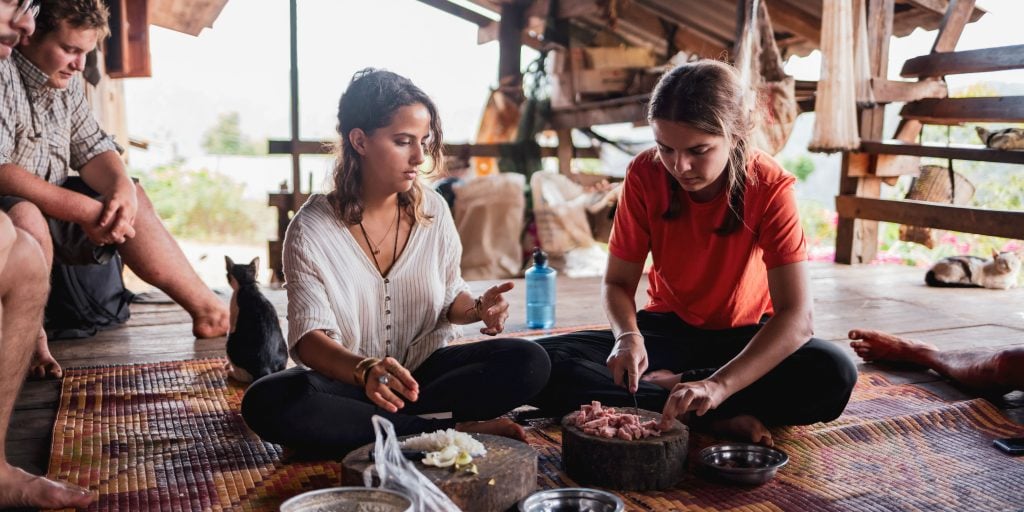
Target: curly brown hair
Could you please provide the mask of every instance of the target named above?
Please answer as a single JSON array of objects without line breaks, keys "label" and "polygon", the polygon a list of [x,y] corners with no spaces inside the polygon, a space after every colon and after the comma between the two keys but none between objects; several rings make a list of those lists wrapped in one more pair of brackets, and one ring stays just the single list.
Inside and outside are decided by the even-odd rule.
[{"label": "curly brown hair", "polygon": [[71,27],[77,29],[98,29],[100,41],[110,34],[108,23],[109,17],[109,10],[102,0],[39,0],[40,10],[36,20],[36,28],[34,36],[40,38],[58,29],[62,21],[67,23]]},{"label": "curly brown hair", "polygon": [[[379,128],[389,125],[398,109],[405,106],[422,104],[430,114],[430,136],[426,148],[426,154],[429,158],[430,168],[424,173],[429,176],[443,171],[444,163],[441,121],[436,106],[429,96],[407,78],[385,70],[366,68],[356,73],[339,101],[337,130],[340,137],[340,146],[336,148],[338,155],[333,174],[334,189],[328,196],[336,212],[345,223],[354,224],[361,223],[364,205],[361,198],[362,186],[362,159],[350,142],[349,133],[357,128],[368,134]],[[398,194],[399,205],[419,224],[429,223],[432,217],[424,212],[421,205],[424,192],[419,180],[414,180],[411,190]]]}]

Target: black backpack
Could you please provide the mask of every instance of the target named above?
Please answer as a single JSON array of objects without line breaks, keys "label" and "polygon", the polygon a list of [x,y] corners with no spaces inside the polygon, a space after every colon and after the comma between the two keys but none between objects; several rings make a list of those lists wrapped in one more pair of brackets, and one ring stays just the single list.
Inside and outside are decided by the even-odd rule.
[{"label": "black backpack", "polygon": [[54,261],[51,273],[51,290],[45,311],[45,329],[49,339],[62,339],[83,338],[95,335],[98,331],[120,325],[127,321],[130,315],[129,306],[134,297],[133,293],[125,289],[122,274],[123,266],[120,256],[116,254],[106,264],[67,265]]}]

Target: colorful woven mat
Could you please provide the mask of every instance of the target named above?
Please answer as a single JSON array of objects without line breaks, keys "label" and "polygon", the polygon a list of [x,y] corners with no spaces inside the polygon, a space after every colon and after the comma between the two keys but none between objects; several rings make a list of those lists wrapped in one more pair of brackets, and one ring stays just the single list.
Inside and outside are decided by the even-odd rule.
[{"label": "colorful woven mat", "polygon": [[[89,510],[275,510],[284,499],[308,490],[337,485],[340,478],[337,462],[283,464],[279,447],[261,441],[247,430],[238,412],[243,388],[225,379],[224,360],[205,360],[66,370],[51,452],[49,476],[99,490],[100,498]],[[774,480],[760,487],[735,487],[689,476],[676,487],[662,492],[620,493],[629,510],[664,511],[773,510],[1020,510],[1022,505],[1020,489],[1024,489],[1024,458],[1006,456],[990,447],[992,438],[1024,435],[1024,427],[1014,424],[984,399],[950,403],[913,385],[892,385],[878,374],[862,374],[846,413],[833,423],[774,430],[777,444],[791,459]],[[576,486],[561,470],[560,430],[551,422],[539,422],[528,430],[529,442],[540,452],[539,485],[544,488]],[[691,455],[714,440],[695,435]]]},{"label": "colorful woven mat", "polygon": [[276,510],[284,499],[308,490],[340,485],[340,465],[336,462],[283,464],[280,446],[263,442],[246,428],[239,411],[244,388],[226,377],[225,360],[219,359],[66,370],[54,432],[48,475],[99,491],[99,500],[88,510],[107,511]]},{"label": "colorful woven mat", "polygon": [[[927,391],[911,385],[892,385],[879,374],[861,374],[851,402],[843,416],[832,423],[772,430],[777,447],[789,454],[790,460],[769,483],[755,487],[729,485],[697,477],[696,452],[717,441],[701,434],[692,437],[688,475],[674,488],[660,492],[619,492],[628,510],[663,511],[838,511],[1009,510],[1024,510],[1024,458],[1007,456],[992,447],[992,438],[1024,436],[1024,427],[1011,421],[989,402],[981,399],[949,403]],[[537,422],[532,430],[531,443],[540,453],[539,478],[542,488],[578,486],[561,469],[561,429],[553,422]]]}]

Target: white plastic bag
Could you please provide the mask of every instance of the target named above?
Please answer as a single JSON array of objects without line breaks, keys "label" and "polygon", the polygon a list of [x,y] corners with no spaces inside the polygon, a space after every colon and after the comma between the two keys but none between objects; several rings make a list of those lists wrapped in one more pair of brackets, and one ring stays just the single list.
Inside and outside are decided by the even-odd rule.
[{"label": "white plastic bag", "polygon": [[373,415],[372,420],[375,432],[374,463],[363,471],[364,486],[373,487],[373,474],[375,470],[380,481],[380,488],[400,492],[412,501],[414,512],[460,512],[459,508],[436,486],[415,467],[414,463],[402,456],[400,444],[390,421],[378,415]]}]

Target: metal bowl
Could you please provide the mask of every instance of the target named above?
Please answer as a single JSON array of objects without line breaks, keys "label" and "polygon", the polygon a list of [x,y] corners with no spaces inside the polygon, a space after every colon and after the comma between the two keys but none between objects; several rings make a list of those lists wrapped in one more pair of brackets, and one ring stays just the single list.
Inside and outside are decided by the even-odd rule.
[{"label": "metal bowl", "polygon": [[520,512],[622,512],[625,508],[624,503],[619,497],[608,492],[595,489],[581,488],[565,488],[537,491],[521,501],[518,508]]},{"label": "metal bowl", "polygon": [[788,462],[788,455],[777,449],[761,445],[740,443],[714,445],[703,449],[699,454],[699,460],[705,471],[709,474],[729,481],[746,484],[757,485],[765,483],[774,477],[778,469]]},{"label": "metal bowl", "polygon": [[394,491],[362,487],[335,487],[306,492],[293,497],[285,501],[280,508],[280,512],[410,512],[414,509],[411,500],[402,494]]}]

